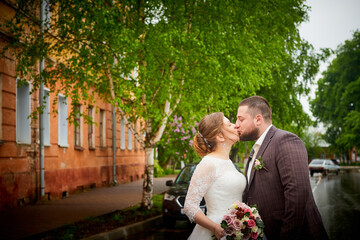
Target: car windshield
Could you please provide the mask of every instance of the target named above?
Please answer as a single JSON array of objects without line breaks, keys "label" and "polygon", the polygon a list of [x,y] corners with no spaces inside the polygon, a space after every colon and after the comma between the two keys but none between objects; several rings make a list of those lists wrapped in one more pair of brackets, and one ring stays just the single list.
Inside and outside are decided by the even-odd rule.
[{"label": "car windshield", "polygon": [[192,176],[195,170],[196,166],[197,165],[193,165],[189,166],[186,166],[179,174],[175,181],[175,184],[189,184]]},{"label": "car windshield", "polygon": [[313,164],[323,164],[323,160],[314,160],[310,163]]}]

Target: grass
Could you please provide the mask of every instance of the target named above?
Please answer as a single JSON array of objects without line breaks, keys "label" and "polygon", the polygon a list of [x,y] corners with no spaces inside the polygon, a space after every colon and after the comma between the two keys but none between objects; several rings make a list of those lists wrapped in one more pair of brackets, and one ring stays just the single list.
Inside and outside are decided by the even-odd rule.
[{"label": "grass", "polygon": [[360,162],[353,162],[349,164],[345,163],[346,162],[341,162],[341,166],[360,166]]},{"label": "grass", "polygon": [[59,239],[64,240],[80,239],[88,237],[100,233],[113,230],[119,227],[128,225],[148,219],[155,216],[161,215],[162,211],[162,203],[163,195],[153,195],[153,208],[150,210],[146,210],[142,209],[140,205],[133,206],[125,209],[119,210],[103,215],[95,217],[90,217],[86,219],[43,233],[30,237],[30,239],[55,240]]}]

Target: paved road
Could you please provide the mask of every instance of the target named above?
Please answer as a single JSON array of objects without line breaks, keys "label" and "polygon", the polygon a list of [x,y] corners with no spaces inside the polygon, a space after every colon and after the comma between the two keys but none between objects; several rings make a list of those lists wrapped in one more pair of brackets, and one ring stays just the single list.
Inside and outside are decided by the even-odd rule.
[{"label": "paved road", "polygon": [[360,233],[360,169],[351,169],[347,170],[341,170],[339,177],[334,174],[330,174],[327,176],[323,176],[320,174],[315,175],[311,179],[313,194],[324,223],[324,225],[329,235],[330,239],[334,240],[343,239],[359,239]]},{"label": "paved road", "polygon": [[[331,240],[354,239],[359,239],[360,233],[360,169],[349,169],[347,170],[342,170],[338,176],[334,174],[330,174],[327,176],[323,176],[320,174],[316,174],[312,177],[309,176],[314,198],[316,202],[323,219],[324,225],[328,233]],[[193,229],[189,225],[178,223],[174,229],[170,229],[163,227],[161,227],[145,234],[140,234],[128,239],[129,240],[144,240],[187,239]]]},{"label": "paved road", "polygon": [[[0,239],[17,239],[33,235],[69,224],[93,216],[98,216],[134,205],[140,203],[142,198],[142,188],[143,180],[139,180],[128,184],[123,184],[113,187],[94,189],[90,191],[70,196],[68,198],[50,201],[36,205],[29,205],[24,207],[7,210],[0,212]],[[154,194],[162,193],[168,189],[164,183],[168,180],[174,180],[176,176],[171,174],[170,176],[154,179]]]}]

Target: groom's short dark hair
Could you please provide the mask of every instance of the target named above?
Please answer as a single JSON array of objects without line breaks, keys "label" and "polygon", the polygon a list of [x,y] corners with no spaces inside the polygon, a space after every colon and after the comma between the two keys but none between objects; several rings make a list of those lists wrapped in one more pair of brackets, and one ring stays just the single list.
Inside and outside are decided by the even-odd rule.
[{"label": "groom's short dark hair", "polygon": [[269,104],[266,99],[260,96],[252,96],[244,99],[240,102],[238,107],[243,106],[248,106],[249,110],[249,112],[253,117],[257,114],[261,114],[263,117],[265,121],[271,121],[271,115],[272,113],[271,108]]}]

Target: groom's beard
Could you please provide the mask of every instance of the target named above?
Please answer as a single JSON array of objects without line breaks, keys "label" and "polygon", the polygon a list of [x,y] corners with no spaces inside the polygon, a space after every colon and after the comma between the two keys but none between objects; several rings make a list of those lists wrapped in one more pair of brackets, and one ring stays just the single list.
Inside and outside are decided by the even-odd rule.
[{"label": "groom's beard", "polygon": [[259,129],[255,128],[254,128],[249,132],[241,134],[239,134],[240,140],[241,141],[256,141],[259,137]]}]

